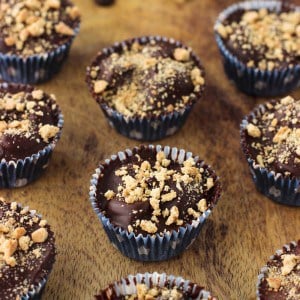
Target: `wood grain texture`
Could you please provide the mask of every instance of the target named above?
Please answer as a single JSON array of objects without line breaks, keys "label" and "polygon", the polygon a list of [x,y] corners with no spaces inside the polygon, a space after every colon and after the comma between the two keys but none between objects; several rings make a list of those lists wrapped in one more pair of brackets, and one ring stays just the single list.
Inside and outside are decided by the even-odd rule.
[{"label": "wood grain texture", "polygon": [[[257,192],[252,181],[247,164],[240,149],[239,126],[242,117],[264,99],[251,98],[239,92],[226,78],[213,34],[213,24],[219,12],[234,1],[226,0],[192,0],[180,5],[175,0],[117,0],[114,6],[104,8],[96,6],[92,0],[74,0],[82,12],[82,21],[80,34],[76,39],[68,59],[61,72],[50,81],[40,86],[47,92],[55,93],[65,116],[65,124],[62,137],[55,151],[47,172],[38,181],[24,188],[0,191],[0,195],[35,209],[46,217],[56,234],[58,253],[56,262],[45,291],[43,299],[92,299],[95,293],[120,277],[139,272],[156,271],[182,276],[205,286],[221,299],[254,299],[257,274],[260,268],[274,251],[286,243],[299,238],[300,218],[300,209],[277,205]],[[85,82],[85,69],[97,52],[103,47],[126,38],[148,34],[169,36],[181,40],[193,48],[200,57],[206,69],[207,87],[203,98],[194,108],[185,126],[176,135],[158,142],[164,145],[176,146],[193,152],[211,164],[221,178],[223,190],[219,203],[194,244],[178,258],[159,263],[143,263],[133,261],[121,255],[109,242],[89,202],[88,195],[90,178],[99,161],[118,151],[139,144],[116,133],[107,123],[96,103],[89,95]],[[291,94],[300,98],[300,90]]]}]

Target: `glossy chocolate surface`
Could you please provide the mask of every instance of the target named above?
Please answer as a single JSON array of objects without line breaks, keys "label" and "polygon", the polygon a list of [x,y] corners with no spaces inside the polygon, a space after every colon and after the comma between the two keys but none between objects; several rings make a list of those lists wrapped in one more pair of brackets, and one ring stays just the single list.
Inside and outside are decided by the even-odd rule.
[{"label": "glossy chocolate surface", "polygon": [[[5,17],[12,19],[12,25],[16,24],[17,17],[10,11],[21,5],[21,10],[26,7],[23,0],[5,0],[1,1],[3,16],[0,20],[0,53],[21,55],[25,57],[34,54],[42,54],[52,50],[69,41],[74,36],[59,33],[52,29],[51,32],[45,30],[43,34],[35,36],[29,34],[29,37],[24,41],[24,45],[22,48],[17,46],[16,44],[10,46],[5,41],[9,34],[7,29],[9,28],[5,21]],[[72,2],[68,0],[59,0],[60,5],[59,9],[50,7],[49,10],[50,14],[58,14],[58,19],[55,21],[52,20],[52,16],[44,17],[43,21],[47,22],[51,21],[55,26],[61,21],[72,29],[78,28],[80,22],[79,15],[73,17],[65,11],[74,6]],[[28,15],[21,24],[23,24],[23,28],[32,24],[28,21],[33,17]],[[44,5],[46,1],[37,0],[40,5]],[[8,4],[9,10],[4,9]],[[37,12],[39,9],[34,8]],[[41,47],[41,50],[36,50]]]},{"label": "glossy chocolate surface", "polygon": [[[43,97],[39,100],[33,99],[32,95],[33,87],[27,86],[8,84],[10,85],[0,85],[0,121],[4,121],[8,124],[15,120],[20,121],[29,120],[31,125],[29,131],[17,133],[13,131],[6,130],[0,133],[0,160],[5,159],[6,161],[22,159],[37,153],[44,148],[56,138],[51,136],[47,142],[43,140],[39,132],[40,126],[48,124],[53,126],[57,126],[60,112],[54,100],[48,94],[43,94]],[[20,111],[15,107],[13,109],[7,110],[5,106],[5,101],[2,99],[9,94],[14,97],[14,95],[20,95],[21,96],[16,96],[20,104],[25,104],[32,101],[36,105],[31,109],[24,108],[24,110]],[[19,94],[21,92],[25,94]]]},{"label": "glossy chocolate surface", "polygon": [[[298,266],[294,267],[293,274],[294,278],[298,278],[298,285],[281,286],[277,292],[269,286],[267,279],[269,275],[265,275],[261,281],[258,288],[259,296],[259,300],[287,300],[285,299],[295,300],[300,299],[300,288],[299,284],[300,280],[300,262],[298,262]],[[285,247],[283,249],[283,253],[279,255],[275,254],[272,260],[268,261],[267,266],[269,268],[281,269],[283,265],[282,262],[282,255],[289,254],[293,254],[300,257],[300,240],[295,244],[290,244],[290,250]],[[293,296],[289,295],[289,294],[292,289],[294,289],[295,293]]]},{"label": "glossy chocolate surface", "polygon": [[[104,196],[107,190],[111,190],[117,193],[118,187],[123,184],[121,178],[115,175],[115,171],[123,166],[127,166],[130,175],[135,176],[134,165],[141,165],[143,161],[147,160],[153,167],[155,163],[156,150],[143,147],[140,149],[134,149],[132,156],[128,157],[122,162],[118,159],[110,162],[108,166],[106,164],[98,181],[96,194],[97,202],[101,212],[105,214],[115,226],[119,226],[126,230],[129,225],[133,225],[140,220],[146,220],[150,221],[153,216],[154,210],[150,203],[149,199],[145,201],[137,201],[133,203],[126,203],[124,197],[120,196],[116,196],[109,200]],[[162,213],[166,209],[171,210],[173,206],[177,206],[179,213],[179,219],[183,221],[182,225],[174,223],[166,226],[166,218],[161,214],[156,216],[158,221],[155,223],[157,227],[157,233],[161,233],[172,230],[177,230],[181,226],[192,223],[196,218],[186,212],[191,208],[198,212],[197,204],[199,200],[205,198],[207,202],[207,209],[212,208],[216,203],[219,197],[220,191],[220,184],[214,172],[199,161],[195,166],[197,168],[203,168],[202,178],[203,182],[199,188],[193,188],[193,183],[185,185],[181,183],[181,190],[178,189],[178,185],[170,178],[165,181],[165,185],[169,187],[169,191],[176,191],[176,196],[173,200],[160,203],[160,209]],[[158,187],[159,183],[154,177],[147,179],[147,189],[152,190]],[[183,165],[172,159],[170,164],[166,170],[172,170],[179,171]],[[214,186],[208,190],[205,185],[205,181],[209,177],[213,178]],[[140,227],[136,227],[133,232],[137,233],[148,234]]]},{"label": "glossy chocolate surface", "polygon": [[[148,117],[182,109],[187,105],[195,102],[201,95],[204,88],[204,72],[199,61],[193,53],[184,46],[179,43],[171,43],[165,40],[152,38],[146,38],[127,41],[117,46],[110,48],[111,54],[100,52],[92,64],[88,69],[87,76],[87,80],[90,90],[96,99],[100,104],[105,104],[124,115],[130,117],[137,116]],[[107,88],[101,93],[95,93],[94,88],[94,81],[102,80],[107,83]],[[188,51],[188,59],[184,60],[180,60],[176,59],[174,53],[177,48]]]},{"label": "glossy chocolate surface", "polygon": [[[248,25],[242,20],[244,14],[251,11],[260,14],[258,9],[247,10],[239,8],[227,16],[227,17],[222,23],[224,27],[232,26],[236,26],[234,30],[229,30],[222,38],[229,52],[239,60],[250,67],[257,67],[260,69],[267,69],[272,70],[275,68],[285,68],[291,65],[300,64],[300,60],[299,51],[297,51],[297,47],[299,47],[299,43],[292,47],[286,46],[291,40],[296,41],[297,39],[296,27],[300,25],[300,21],[294,25],[294,33],[291,33],[289,37],[284,37],[285,32],[280,32],[275,28],[275,24],[273,24],[273,32],[276,32],[277,36],[283,37],[279,41],[270,39],[270,35],[262,38],[265,42],[263,43],[252,43],[250,39],[244,33],[249,31]],[[278,16],[282,13],[290,13],[295,11],[293,6],[291,4],[287,4],[279,11],[269,9],[265,11],[269,13],[273,13]],[[253,37],[266,33],[268,29],[264,29],[260,23],[257,23],[257,27],[254,31]],[[279,29],[286,25],[285,21],[289,20],[279,16],[277,22],[281,22],[281,25],[276,25]],[[271,48],[271,52],[267,53]],[[288,25],[291,27],[292,23]],[[249,64],[250,60],[252,63]]]},{"label": "glossy chocolate surface", "polygon": [[[184,287],[184,283],[179,284],[181,285],[176,286],[174,282],[167,281],[164,286],[163,289],[171,290],[175,288],[181,295],[180,300],[198,299],[199,294],[205,289],[202,287],[197,285],[190,282],[185,289]],[[123,285],[121,282],[117,282],[108,286],[106,289],[102,290],[100,294],[94,296],[96,300],[125,300],[127,299],[136,300],[139,298],[134,294],[128,294],[124,295],[118,291],[118,287],[120,287]],[[162,289],[154,284],[150,277],[150,286],[146,285],[149,289],[153,288]],[[216,298],[211,296],[206,297],[200,297],[199,299],[208,300],[216,300]],[[136,285],[145,283],[143,281],[138,283],[134,277],[133,281]],[[128,286],[132,286],[133,282],[126,279]],[[157,296],[153,299],[168,299],[165,297]]]},{"label": "glossy chocolate surface", "polygon": [[[16,260],[17,265],[13,267],[6,264],[0,259],[0,273],[1,277],[0,284],[0,295],[2,300],[14,300],[26,294],[26,290],[31,290],[39,284],[42,280],[48,276],[52,268],[55,258],[54,234],[50,229],[49,225],[44,226],[48,232],[48,237],[46,241],[42,243],[34,243],[29,247],[28,251],[24,251],[18,248],[13,256]],[[39,224],[41,218],[32,212],[20,213],[22,209],[19,205],[13,213],[12,217],[16,220],[16,224],[20,223],[26,230],[26,235],[30,236],[33,232],[41,227]],[[0,200],[0,224],[5,224],[7,218],[6,213],[11,212],[10,203],[5,203]],[[40,253],[40,257],[36,257],[33,252],[38,249]],[[33,216],[37,216],[37,221],[33,222]]]},{"label": "glossy chocolate surface", "polygon": [[[263,106],[266,108],[264,113],[260,112],[259,107],[255,111],[255,118],[253,115],[249,115],[246,119],[249,124],[253,125],[259,129],[261,133],[261,137],[255,137],[251,135],[245,126],[241,129],[241,139],[242,147],[247,158],[254,160],[258,164],[263,167],[265,167],[270,171],[272,171],[293,177],[300,177],[300,154],[299,150],[300,132],[300,124],[299,120],[300,114],[300,101],[287,97],[277,101],[273,100]],[[285,100],[283,99],[287,99],[287,104],[282,104]]]}]

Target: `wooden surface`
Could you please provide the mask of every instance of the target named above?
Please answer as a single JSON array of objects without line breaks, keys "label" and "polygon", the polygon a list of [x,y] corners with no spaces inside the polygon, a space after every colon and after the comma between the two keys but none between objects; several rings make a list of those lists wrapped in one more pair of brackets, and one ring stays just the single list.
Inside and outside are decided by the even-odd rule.
[{"label": "wooden surface", "polygon": [[[74,44],[69,57],[62,71],[51,81],[40,86],[47,92],[55,93],[65,116],[65,124],[62,137],[54,153],[51,164],[44,176],[34,183],[24,188],[0,191],[0,195],[36,209],[46,217],[56,234],[58,256],[44,294],[44,299],[90,299],[99,290],[120,277],[139,272],[156,271],[179,275],[205,286],[221,299],[254,299],[257,274],[260,268],[271,254],[285,243],[299,238],[300,218],[300,209],[277,205],[257,192],[250,176],[249,170],[240,148],[239,125],[242,117],[264,99],[255,99],[238,92],[225,76],[213,35],[213,23],[219,12],[234,1],[225,0],[191,0],[179,5],[175,0],[117,0],[114,6],[106,8],[96,6],[92,0],[74,0],[82,12],[81,31]],[[85,69],[98,50],[116,41],[146,34],[171,36],[191,46],[200,57],[206,69],[207,86],[203,99],[196,105],[183,129],[172,137],[158,142],[164,145],[177,146],[197,154],[214,167],[222,181],[223,191],[220,201],[194,244],[178,258],[159,263],[143,263],[133,261],[121,255],[109,242],[89,202],[88,195],[90,178],[99,161],[118,151],[135,146],[138,142],[122,137],[109,127],[101,111],[89,94],[85,82]],[[291,94],[299,98],[299,90]]]}]

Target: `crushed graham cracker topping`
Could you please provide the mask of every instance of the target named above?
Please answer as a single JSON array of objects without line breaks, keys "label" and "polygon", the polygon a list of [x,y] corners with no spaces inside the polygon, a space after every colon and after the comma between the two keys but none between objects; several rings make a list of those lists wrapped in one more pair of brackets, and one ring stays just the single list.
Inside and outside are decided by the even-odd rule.
[{"label": "crushed graham cracker topping", "polygon": [[[130,232],[152,234],[166,232],[184,225],[198,219],[211,205],[210,201],[214,192],[215,180],[213,176],[209,170],[202,167],[191,157],[187,159],[182,163],[175,161],[168,157],[161,151],[156,153],[154,150],[146,156],[149,159],[142,159],[138,153],[131,157],[128,162],[122,162],[121,166],[116,168],[111,175],[111,181],[120,183],[108,189],[99,188],[100,192],[99,194],[105,201],[105,213],[111,218],[112,222],[117,224]],[[123,210],[124,204],[129,212],[127,221],[119,220],[117,215],[123,214],[117,210]],[[102,182],[106,182],[105,177]]]},{"label": "crushed graham cracker topping", "polygon": [[[0,145],[2,140],[4,140],[10,144],[9,137],[14,141],[10,142],[21,149],[22,145],[18,145],[17,136],[20,139],[20,143],[24,143],[24,139],[36,144],[40,144],[42,148],[56,136],[59,131],[59,127],[57,127],[57,106],[54,101],[55,96],[49,96],[41,90],[21,91],[18,89],[13,90],[0,89],[0,110],[1,114],[0,119]],[[29,145],[23,147],[28,147]]]},{"label": "crushed graham cracker topping", "polygon": [[138,115],[142,117],[152,115],[158,115],[164,112],[169,112],[182,109],[188,104],[197,99],[205,82],[202,71],[191,54],[191,50],[183,47],[177,47],[169,42],[157,41],[154,39],[145,44],[141,44],[136,41],[130,46],[123,46],[122,51],[112,53],[107,57],[101,58],[101,53],[98,61],[88,68],[89,79],[92,91],[96,94],[111,107],[126,116],[130,117]]},{"label": "crushed graham cracker topping", "polygon": [[288,96],[278,101],[271,101],[265,105],[266,111],[260,116],[250,118],[248,124],[245,129],[247,139],[250,146],[250,153],[252,157],[261,167],[265,167],[280,173],[287,175],[300,176],[300,100],[297,100],[289,96]]},{"label": "crushed graham cracker topping", "polygon": [[269,262],[267,266],[268,268],[265,277],[264,281],[264,285],[266,285],[267,294],[277,295],[281,297],[280,299],[295,300],[300,300],[300,240],[297,245],[292,247],[291,251],[283,251],[283,253],[279,255],[275,255],[273,259]]},{"label": "crushed graham cracker topping", "polygon": [[77,7],[71,4],[71,2],[64,0],[5,0],[0,2],[0,25],[1,31],[0,35],[4,42],[3,47],[0,47],[1,52],[12,54],[19,54],[26,56],[44,53],[55,48],[64,43],[71,37],[75,35],[74,28],[78,26],[79,22],[79,11]]},{"label": "crushed graham cracker topping", "polygon": [[15,202],[9,203],[0,197],[0,280],[1,300],[16,299],[31,290],[33,286],[37,285],[41,279],[49,273],[53,262],[55,253],[53,233],[50,230],[47,222],[33,211],[29,211],[28,207],[23,208]]},{"label": "crushed graham cracker topping", "polygon": [[156,299],[167,300],[180,300],[185,299],[184,294],[181,290],[179,290],[176,286],[171,288],[165,287],[161,287],[157,286],[149,287],[145,284],[139,282],[136,286],[136,294],[130,295],[126,295],[125,298],[127,300],[134,300],[138,299],[145,300],[152,300]]},{"label": "crushed graham cracker topping", "polygon": [[215,29],[218,34],[225,40],[228,47],[234,53],[249,67],[259,68],[261,70],[272,70],[278,68],[291,66],[295,64],[299,64],[300,46],[300,11],[290,11],[277,13],[263,8],[259,10],[242,11],[238,17],[230,17],[223,22],[217,25]]}]

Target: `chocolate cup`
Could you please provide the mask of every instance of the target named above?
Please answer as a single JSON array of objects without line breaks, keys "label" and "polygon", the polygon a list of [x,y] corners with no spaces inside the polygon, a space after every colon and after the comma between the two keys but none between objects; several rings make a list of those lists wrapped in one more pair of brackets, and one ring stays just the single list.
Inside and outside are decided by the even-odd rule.
[{"label": "chocolate cup", "polygon": [[[51,142],[43,149],[23,159],[19,159],[16,161],[13,160],[7,161],[3,158],[0,162],[0,188],[10,188],[21,187],[26,185],[34,181],[41,176],[44,171],[47,167],[53,151],[56,145],[60,138],[64,122],[63,114],[57,104],[58,116],[58,121],[57,125],[60,130],[59,131]],[[26,91],[31,91],[32,87],[28,85],[24,85],[18,84],[18,85],[3,83],[0,84],[0,88],[6,87],[7,88],[14,86],[18,89],[22,88]]]},{"label": "chocolate cup", "polygon": [[[54,245],[54,256],[51,267],[49,269],[47,275],[43,276],[40,277],[38,283],[34,284],[29,288],[27,292],[16,296],[21,300],[40,300],[44,291],[49,275],[50,275],[53,268],[53,266],[55,262],[55,257],[57,253],[56,250],[55,244]],[[38,217],[40,217],[42,220],[42,215],[38,214],[37,213]],[[21,207],[22,209],[22,205],[18,203],[18,207]],[[55,243],[55,235],[53,238]]]},{"label": "chocolate cup", "polygon": [[247,116],[243,119],[240,126],[241,144],[242,149],[248,163],[252,177],[258,191],[274,201],[281,204],[293,206],[300,206],[300,178],[293,176],[287,176],[281,173],[277,173],[267,168],[259,166],[257,162],[250,157],[249,146],[246,140],[245,131],[246,126],[248,125],[249,121],[255,118],[259,118],[263,115],[266,110],[266,105],[262,104],[257,107]]},{"label": "chocolate cup", "polygon": [[136,293],[136,284],[145,284],[149,287],[156,286],[163,288],[164,287],[171,288],[176,287],[178,288],[187,295],[188,299],[193,299],[198,300],[203,299],[216,300],[217,298],[213,297],[210,292],[205,290],[202,286],[192,283],[188,280],[172,275],[168,275],[164,273],[160,274],[160,273],[155,272],[153,273],[147,273],[143,274],[139,273],[135,275],[130,275],[126,278],[122,278],[122,279],[109,285],[106,289],[102,290],[99,295],[95,296],[95,299],[99,300],[103,300],[116,299],[113,297],[123,296]]},{"label": "chocolate cup", "polygon": [[59,46],[53,50],[49,52],[27,56],[23,57],[19,55],[13,54],[0,53],[0,79],[10,82],[28,84],[34,84],[44,82],[52,78],[55,74],[59,72],[63,64],[68,56],[70,48],[74,39],[79,31],[79,25],[74,29],[75,33],[66,43]]},{"label": "chocolate cup", "polygon": [[[268,272],[268,265],[266,265],[262,267],[258,276],[258,278],[256,288],[256,292],[257,300],[261,300],[266,299],[262,293],[263,292],[262,285],[263,285]],[[297,241],[299,242],[293,241],[291,243],[284,245],[282,249],[276,251],[275,254],[275,255],[270,256],[269,261],[271,261],[283,254],[289,253],[299,245],[300,247],[300,240]]]},{"label": "chocolate cup", "polygon": [[[173,230],[168,233],[157,233],[153,235],[146,235],[130,233],[126,230],[111,223],[109,218],[105,216],[98,205],[96,197],[98,179],[105,168],[109,168],[111,161],[119,160],[121,161],[132,155],[132,151],[128,149],[123,152],[120,152],[116,155],[112,155],[110,159],[106,159],[104,163],[99,165],[92,177],[89,196],[93,208],[98,216],[111,243],[124,255],[130,258],[140,261],[160,261],[167,260],[180,254],[189,246],[193,243],[199,234],[202,227],[212,211],[213,207],[217,204],[221,191],[221,187],[217,176],[214,171],[201,160],[201,167],[210,170],[212,175],[217,183],[216,189],[212,199],[206,199],[210,206],[197,220],[179,227],[178,230]],[[150,145],[140,147],[148,147],[157,151],[164,151],[167,157],[170,153],[170,159],[181,161],[192,156],[192,152],[186,152],[182,149],[172,148],[168,146],[163,147],[159,145],[156,146]],[[198,157],[194,157],[198,162]]]},{"label": "chocolate cup", "polygon": [[[253,67],[249,67],[239,60],[227,47],[220,35],[216,31],[215,38],[222,57],[225,72],[230,80],[232,80],[241,91],[247,94],[254,96],[270,97],[284,95],[300,86],[300,64],[296,64],[292,67],[280,68],[274,68],[274,70],[263,70]],[[232,14],[238,10],[243,9],[247,10],[265,8],[276,11],[281,11],[281,1],[262,1],[248,1],[236,3],[230,6],[219,15],[215,24],[215,28]],[[290,4],[290,7],[299,11],[300,7],[296,7]]]},{"label": "chocolate cup", "polygon": [[[200,91],[196,93],[197,99],[188,102],[184,108],[171,112],[163,112],[157,116],[151,116],[141,117],[137,116],[131,117],[125,116],[108,105],[104,98],[100,95],[95,93],[90,75],[87,69],[86,80],[90,92],[99,105],[111,126],[116,129],[117,132],[129,138],[144,141],[153,141],[162,139],[175,133],[183,126],[194,104],[200,99],[204,91],[205,85],[201,86]],[[147,44],[151,39],[160,42],[170,43],[178,47],[188,49],[191,51],[190,56],[200,70],[203,76],[205,76],[204,69],[199,59],[192,50],[178,41],[164,37],[156,36],[143,36],[145,37],[134,38],[119,42],[109,47],[102,49],[90,65],[90,67],[99,65],[100,61],[105,58],[116,52],[120,52],[125,46],[129,46],[136,42],[143,44]]]}]

